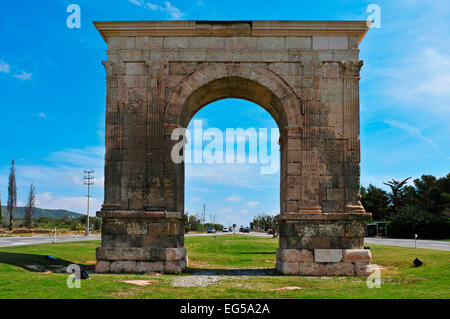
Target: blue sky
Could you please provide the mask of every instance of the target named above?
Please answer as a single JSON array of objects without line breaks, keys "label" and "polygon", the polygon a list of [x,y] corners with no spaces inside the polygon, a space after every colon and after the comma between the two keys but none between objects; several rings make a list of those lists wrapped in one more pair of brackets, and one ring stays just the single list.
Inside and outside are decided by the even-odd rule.
[{"label": "blue sky", "polygon": [[[444,0],[362,1],[210,1],[116,0],[112,1],[55,0],[39,1],[2,2],[0,13],[0,150],[0,181],[2,204],[6,201],[7,178],[11,159],[17,160],[18,193],[19,201],[24,203],[29,184],[35,182],[40,207],[68,209],[79,212],[85,212],[85,188],[82,184],[82,170],[87,168],[96,170],[97,185],[93,189],[95,210],[99,208],[102,201],[105,94],[105,73],[100,61],[105,60],[106,45],[91,23],[96,20],[168,20],[172,19],[213,20],[366,20],[369,15],[366,11],[368,5],[375,3],[381,7],[381,29],[371,29],[362,43],[360,58],[366,62],[361,73],[361,98],[362,184],[382,186],[382,182],[394,178],[417,177],[424,173],[442,176],[450,172],[450,23],[450,3]],[[279,209],[279,174],[261,176],[257,165],[245,164],[224,166],[191,164],[186,168],[186,210],[193,213],[200,212],[205,202],[208,214],[216,215],[216,222],[246,224],[258,212],[278,213]],[[271,117],[257,105],[240,100],[223,100],[203,108],[194,118],[204,120],[208,127],[277,127]],[[82,22],[81,29],[66,28],[66,8],[71,2],[81,6]]]}]

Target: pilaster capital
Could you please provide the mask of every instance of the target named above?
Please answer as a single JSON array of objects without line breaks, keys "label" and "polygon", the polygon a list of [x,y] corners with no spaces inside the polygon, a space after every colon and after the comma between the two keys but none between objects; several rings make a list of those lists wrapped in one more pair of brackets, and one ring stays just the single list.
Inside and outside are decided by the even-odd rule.
[{"label": "pilaster capital", "polygon": [[360,76],[360,71],[364,63],[363,61],[342,61],[338,64],[340,64],[341,70],[342,73],[344,78],[359,78]]},{"label": "pilaster capital", "polygon": [[106,73],[108,77],[115,77],[125,75],[126,73],[125,65],[123,63],[119,62],[102,61],[102,63],[105,68]]}]

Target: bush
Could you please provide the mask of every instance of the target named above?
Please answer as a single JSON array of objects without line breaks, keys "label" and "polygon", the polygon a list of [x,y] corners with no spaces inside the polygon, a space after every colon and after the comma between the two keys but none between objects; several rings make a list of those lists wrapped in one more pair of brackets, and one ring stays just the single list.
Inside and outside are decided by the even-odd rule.
[{"label": "bush", "polygon": [[450,238],[450,219],[442,218],[436,216],[428,212],[420,210],[416,207],[409,205],[403,207],[400,211],[392,216],[389,224],[388,225],[388,236],[396,238],[414,238],[416,233],[421,238],[433,238],[435,239]]}]

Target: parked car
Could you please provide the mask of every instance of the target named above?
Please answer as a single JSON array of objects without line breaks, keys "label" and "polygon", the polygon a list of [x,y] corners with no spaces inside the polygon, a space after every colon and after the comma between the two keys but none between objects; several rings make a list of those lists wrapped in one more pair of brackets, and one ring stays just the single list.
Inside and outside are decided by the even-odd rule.
[{"label": "parked car", "polygon": [[229,227],[228,231],[231,232],[233,232],[233,227]]},{"label": "parked car", "polygon": [[216,233],[216,230],[213,228],[208,228],[207,233]]},{"label": "parked car", "polygon": [[240,227],[239,232],[244,232],[244,227]]},{"label": "parked car", "polygon": [[268,228],[267,234],[269,235],[273,235],[274,233],[274,231],[271,227],[269,230]]},{"label": "parked car", "polygon": [[250,231],[250,229],[248,228],[244,228],[243,232],[245,233],[249,233]]},{"label": "parked car", "polygon": [[228,232],[228,228],[226,227],[224,227],[222,231],[224,232]]}]

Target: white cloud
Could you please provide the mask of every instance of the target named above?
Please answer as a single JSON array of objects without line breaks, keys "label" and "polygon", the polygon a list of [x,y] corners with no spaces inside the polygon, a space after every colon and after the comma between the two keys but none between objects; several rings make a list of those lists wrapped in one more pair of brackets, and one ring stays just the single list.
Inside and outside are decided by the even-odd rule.
[{"label": "white cloud", "polygon": [[197,202],[201,200],[200,198],[196,197],[192,197],[191,200],[193,202]]},{"label": "white cloud", "polygon": [[224,208],[220,210],[219,209],[219,213],[229,213],[233,212],[233,210],[229,208]]},{"label": "white cloud", "polygon": [[10,68],[9,64],[8,64],[2,60],[0,60],[0,73],[10,73]]},{"label": "white cloud", "polygon": [[[62,209],[79,213],[86,214],[87,210],[87,197],[76,197],[56,196],[52,195],[49,191],[44,193],[38,194],[36,196],[36,206],[40,208],[51,209]],[[101,210],[102,200],[95,198],[90,198],[90,216],[95,216],[95,212]]]},{"label": "white cloud", "polygon": [[374,70],[374,75],[381,78],[385,78],[386,82],[381,84],[387,89],[388,97],[395,100],[397,105],[407,107],[409,112],[413,106],[423,112],[439,114],[440,117],[443,113],[448,114],[450,110],[450,103],[448,102],[450,97],[450,54],[445,53],[443,49],[429,47],[419,51],[416,51],[411,55],[397,61],[398,67]]},{"label": "white cloud", "polygon": [[236,195],[232,195],[228,197],[227,200],[228,201],[233,202],[237,202],[241,200],[242,198],[240,196]]},{"label": "white cloud", "polygon": [[170,2],[167,1],[165,2],[166,6],[166,11],[168,12],[172,19],[177,20],[182,18],[185,14],[183,13],[177,8],[173,6],[172,6]]},{"label": "white cloud", "polygon": [[423,135],[422,131],[418,128],[406,123],[401,122],[394,120],[385,120],[385,122],[393,127],[401,129],[406,131],[412,136],[424,141],[430,145],[437,151],[446,157],[450,159],[450,156],[442,152],[438,146],[434,141],[427,137]]},{"label": "white cloud", "polygon": [[149,9],[154,10],[154,11],[159,9],[161,10],[162,8],[155,4],[154,4],[147,2],[146,5]]},{"label": "white cloud", "polygon": [[[87,190],[83,183],[83,169],[91,169],[95,170],[95,184],[91,190],[93,195],[100,198],[103,196],[104,174],[104,147],[88,147],[83,149],[72,149],[61,151],[51,153],[47,158],[43,158],[43,164],[35,165],[28,165],[25,160],[20,160],[16,161],[16,169],[18,192],[18,199],[24,201],[26,198],[29,185],[33,182],[36,186],[36,190],[38,194],[52,193],[52,198],[51,202],[49,197],[41,196],[41,203],[48,204],[45,208],[62,208],[75,211],[81,207],[73,198],[77,198],[79,202],[85,195]],[[9,173],[10,165],[0,168],[0,184],[5,185]],[[76,204],[73,209],[69,209],[72,203]],[[60,203],[64,203],[63,207],[56,207]],[[63,202],[64,196],[67,196],[68,200]],[[2,186],[1,192],[5,191]]]},{"label": "white cloud", "polygon": [[129,2],[138,6],[142,6],[144,2],[145,1],[139,0],[128,0]]},{"label": "white cloud", "polygon": [[258,201],[249,201],[248,203],[247,201],[247,206],[252,207],[254,207],[260,204],[259,203]]},{"label": "white cloud", "polygon": [[40,113],[36,115],[36,116],[40,118],[45,118],[48,116],[43,112]]},{"label": "white cloud", "polygon": [[240,213],[247,214],[249,213],[248,210],[244,209],[240,211],[242,212]]},{"label": "white cloud", "polygon": [[170,19],[176,20],[180,19],[186,15],[181,11],[181,10],[174,6],[168,1],[165,2],[165,7],[150,2],[146,2],[143,0],[127,0],[131,3],[140,7],[154,11],[158,11],[165,12],[172,18]]},{"label": "white cloud", "polygon": [[215,163],[213,164],[186,164],[185,168],[186,176],[186,181],[190,182],[197,181],[206,184],[224,185],[235,186],[250,189],[270,188],[279,183],[279,174],[269,174],[265,175],[261,174],[260,169],[261,166],[257,164],[225,164]]},{"label": "white cloud", "polygon": [[32,74],[33,73],[28,73],[24,71],[23,70],[21,74],[12,75],[15,77],[23,81],[27,80],[31,80]]}]

